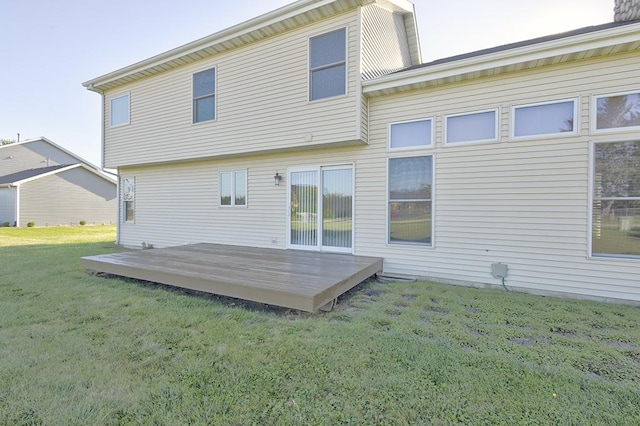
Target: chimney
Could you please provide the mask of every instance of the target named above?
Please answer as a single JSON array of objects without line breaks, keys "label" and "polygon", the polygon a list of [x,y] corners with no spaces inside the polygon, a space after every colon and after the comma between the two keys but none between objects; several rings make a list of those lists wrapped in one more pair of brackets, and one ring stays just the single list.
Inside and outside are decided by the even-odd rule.
[{"label": "chimney", "polygon": [[615,0],[614,15],[614,21],[617,22],[633,21],[634,20],[640,19],[640,0]]}]

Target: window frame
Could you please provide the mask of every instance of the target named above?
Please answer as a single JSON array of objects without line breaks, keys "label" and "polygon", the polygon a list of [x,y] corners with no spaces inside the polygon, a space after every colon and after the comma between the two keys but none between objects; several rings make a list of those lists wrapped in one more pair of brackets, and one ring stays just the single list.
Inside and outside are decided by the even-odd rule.
[{"label": "window frame", "polygon": [[[579,136],[580,123],[579,122],[579,97],[574,97],[572,98],[556,99],[556,100],[514,105],[511,106],[510,123],[510,139],[516,141],[521,140],[566,137],[572,137]],[[544,133],[539,134],[518,136],[515,135],[516,123],[516,110],[524,108],[541,106],[573,102],[573,131],[562,132]]]},{"label": "window frame", "polygon": [[[121,223],[128,224],[135,223],[135,207],[136,177],[131,177],[129,178],[122,178],[122,212]],[[129,211],[128,204],[131,204],[132,217],[130,220],[128,217],[127,212]],[[131,192],[127,191],[129,186],[131,188]]]},{"label": "window frame", "polygon": [[[131,121],[131,101],[130,92],[126,92],[120,94],[116,96],[111,97],[109,103],[110,108],[109,111],[109,118],[110,128],[114,128],[129,125]],[[113,120],[114,116],[113,112],[114,110],[114,101],[125,97],[127,98],[127,118],[125,122],[118,123],[114,124]]]},{"label": "window frame", "polygon": [[[487,109],[461,113],[449,114],[444,115],[443,130],[443,146],[455,146],[479,143],[499,142],[500,138],[499,130],[500,132],[500,109],[498,106],[497,108]],[[449,118],[469,116],[488,113],[493,111],[494,115],[494,137],[489,139],[475,139],[462,141],[450,142],[448,141],[449,131]]]},{"label": "window frame", "polygon": [[[217,121],[218,117],[217,109],[218,91],[218,69],[217,65],[212,67],[209,67],[195,71],[191,75],[191,109],[192,125],[198,125],[204,123],[213,122]],[[214,84],[213,93],[197,97],[196,97],[194,92],[195,88],[195,75],[213,70],[214,74]],[[213,118],[200,121],[196,121],[197,108],[196,107],[196,101],[202,99],[208,98],[213,96],[214,103],[213,114]]]},{"label": "window frame", "polygon": [[591,122],[590,129],[593,134],[605,134],[629,132],[636,132],[640,131],[640,125],[636,126],[617,127],[600,129],[597,128],[598,106],[598,100],[602,98],[637,94],[640,99],[640,89],[635,90],[630,90],[617,92],[598,94],[592,94],[590,105],[591,110],[590,117]]},{"label": "window frame", "polygon": [[[348,96],[348,90],[349,60],[349,35],[348,26],[342,26],[342,27],[316,34],[308,37],[307,42],[307,68],[308,102],[315,102]],[[311,54],[311,41],[312,39],[338,31],[344,31],[345,37],[345,56],[343,61],[328,64],[324,64],[320,66],[313,68],[311,66],[312,59]],[[313,72],[334,68],[343,65],[345,69],[344,76],[344,90],[342,94],[340,94],[313,99]]]},{"label": "window frame", "polygon": [[[632,138],[628,139],[614,139],[594,140],[590,141],[589,150],[589,156],[588,205],[588,247],[587,258],[592,260],[623,261],[640,261],[640,255],[632,255],[612,253],[613,254],[603,253],[594,254],[593,245],[593,228],[594,202],[596,201],[595,192],[595,184],[596,156],[595,158],[596,145],[603,144],[607,144],[631,142],[640,142],[640,138]],[[620,201],[629,200],[629,201],[640,200],[640,197],[600,197],[603,198],[620,198]]]},{"label": "window frame", "polygon": [[[391,152],[408,151],[420,149],[431,149],[435,147],[435,118],[432,116],[422,118],[392,122],[389,122],[387,126],[387,150]],[[413,123],[417,123],[418,122],[430,122],[429,143],[428,145],[420,145],[405,147],[392,147],[392,127],[398,125]]]},{"label": "window frame", "polygon": [[[218,208],[248,208],[248,169],[234,169],[232,170],[220,170],[218,174]],[[227,174],[231,176],[231,195],[230,204],[222,204],[222,176]],[[245,200],[244,204],[236,204],[236,199],[237,195],[236,188],[236,174],[243,173],[245,178],[244,184],[244,188]]]},{"label": "window frame", "polygon": [[[412,247],[426,249],[436,249],[435,233],[436,223],[435,210],[436,166],[436,155],[433,151],[429,153],[423,153],[412,155],[404,155],[387,157],[386,184],[386,220],[386,245],[392,247]],[[391,192],[389,187],[390,179],[390,165],[391,161],[397,159],[418,158],[420,157],[431,157],[431,192],[430,197],[427,201],[431,203],[431,230],[429,243],[409,242],[395,242],[391,241],[391,223],[390,219],[391,213],[390,205],[394,200],[391,199]],[[415,201],[425,201],[420,199]]]}]

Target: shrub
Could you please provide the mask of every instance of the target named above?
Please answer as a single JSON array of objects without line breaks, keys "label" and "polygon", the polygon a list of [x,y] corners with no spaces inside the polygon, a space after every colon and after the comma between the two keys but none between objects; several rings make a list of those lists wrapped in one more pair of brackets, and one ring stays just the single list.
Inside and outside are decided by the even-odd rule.
[{"label": "shrub", "polygon": [[33,227],[35,226],[35,222],[32,221],[27,223],[27,227]]},{"label": "shrub", "polygon": [[5,222],[0,226],[5,227],[10,227],[10,223],[9,222]]},{"label": "shrub", "polygon": [[84,220],[82,220],[78,223],[82,226],[86,225],[86,221]]}]

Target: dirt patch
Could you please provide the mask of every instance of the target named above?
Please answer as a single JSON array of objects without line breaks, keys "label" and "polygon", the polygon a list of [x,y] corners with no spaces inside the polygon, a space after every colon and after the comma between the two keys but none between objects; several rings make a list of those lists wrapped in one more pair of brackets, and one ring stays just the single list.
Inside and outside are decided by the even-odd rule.
[{"label": "dirt patch", "polygon": [[522,346],[529,347],[533,347],[536,343],[534,339],[524,338],[511,338],[510,341],[511,341]]},{"label": "dirt patch", "polygon": [[610,340],[602,340],[601,342],[604,344],[608,346],[626,349],[636,349],[637,347],[638,346],[627,342]]}]

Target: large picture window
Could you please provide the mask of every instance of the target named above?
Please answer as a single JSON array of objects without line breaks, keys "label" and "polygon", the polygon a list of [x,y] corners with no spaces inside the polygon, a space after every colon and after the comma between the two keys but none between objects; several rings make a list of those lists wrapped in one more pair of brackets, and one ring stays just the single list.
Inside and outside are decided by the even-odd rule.
[{"label": "large picture window", "polygon": [[445,116],[445,143],[449,144],[469,142],[497,141],[497,110],[486,111],[466,114]]},{"label": "large picture window", "polygon": [[215,119],[216,102],[215,101],[216,97],[215,93],[216,83],[216,69],[210,69],[193,74],[193,122],[196,123]]},{"label": "large picture window", "polygon": [[597,96],[595,98],[595,131],[630,130],[635,130],[640,129],[640,92],[635,92],[631,93],[626,93]]},{"label": "large picture window", "polygon": [[220,206],[239,207],[245,207],[247,204],[247,174],[246,170],[240,170],[236,171],[230,171],[220,172],[219,186],[220,200]]},{"label": "large picture window", "polygon": [[390,124],[389,131],[389,149],[403,149],[432,146],[432,119],[426,119],[407,122],[395,123]]},{"label": "large picture window", "polygon": [[113,127],[129,124],[130,122],[130,96],[128,93],[111,99],[110,106],[111,106],[110,111],[110,126]]},{"label": "large picture window", "polygon": [[338,30],[323,34],[309,39],[309,58],[310,100],[312,101],[346,94],[346,27]]},{"label": "large picture window", "polygon": [[406,244],[432,245],[432,216],[433,184],[433,156],[428,156],[396,158],[389,159],[388,182],[388,224],[389,232],[388,239],[389,243]]},{"label": "large picture window", "polygon": [[592,256],[640,257],[640,141],[629,141],[628,142],[594,143],[593,153],[592,236]]},{"label": "large picture window", "polygon": [[514,107],[512,116],[513,124],[512,135],[517,138],[522,137],[531,137],[547,135],[569,135],[576,134],[577,125],[577,117],[576,104],[575,100],[568,100],[558,102],[539,104],[526,105]]}]

